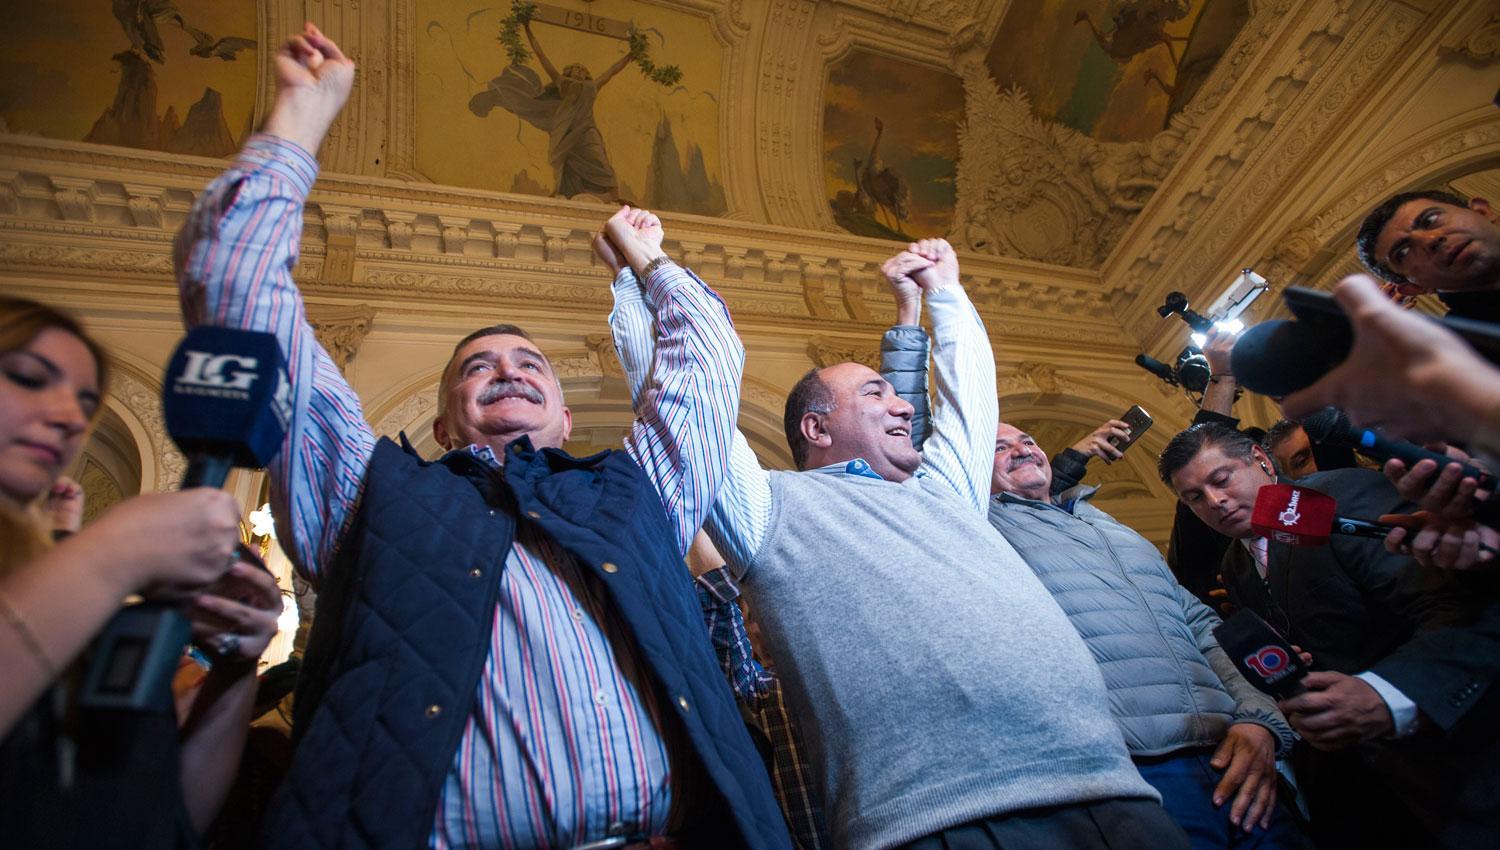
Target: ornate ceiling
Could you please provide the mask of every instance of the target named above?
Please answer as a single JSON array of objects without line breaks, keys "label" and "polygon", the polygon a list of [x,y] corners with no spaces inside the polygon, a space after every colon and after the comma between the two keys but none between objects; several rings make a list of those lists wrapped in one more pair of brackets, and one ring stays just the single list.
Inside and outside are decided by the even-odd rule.
[{"label": "ornate ceiling", "polygon": [[[824,120],[846,80],[837,73],[858,55],[935,74],[961,92],[962,118],[914,128],[953,139],[947,236],[960,246],[969,286],[997,346],[1003,413],[1053,441],[1071,440],[1139,401],[1155,415],[1159,426],[1124,463],[1110,467],[1102,505],[1161,542],[1171,521],[1167,495],[1152,474],[1152,453],[1192,415],[1191,404],[1132,365],[1135,353],[1171,356],[1185,343],[1185,328],[1154,314],[1167,291],[1182,290],[1197,304],[1212,302],[1241,267],[1253,266],[1277,287],[1296,282],[1323,286],[1352,268],[1351,235],[1365,211],[1391,192],[1439,183],[1478,192],[1500,184],[1500,109],[1494,107],[1500,16],[1492,2],[1339,0],[1164,3],[1190,9],[1162,33],[1231,6],[1243,13],[1215,58],[1190,67],[1192,38],[1131,53],[1115,44],[1128,2],[1020,3],[937,0],[685,0],[627,3],[645,18],[697,21],[715,55],[684,67],[717,69],[711,82],[716,132],[694,140],[725,200],[725,215],[665,214],[669,248],[725,294],[750,352],[742,425],[767,463],[787,463],[778,423],[784,390],[813,363],[868,356],[891,313],[876,271],[898,242],[849,234],[831,205],[839,179],[858,202],[858,179],[831,174]],[[425,434],[437,370],[453,341],[476,322],[505,317],[533,330],[561,367],[580,417],[579,447],[608,444],[628,420],[622,385],[603,339],[610,292],[587,241],[609,210],[603,203],[432,182],[423,172],[422,48],[438,15],[419,0],[269,0],[256,6],[255,41],[270,46],[306,14],[349,50],[362,67],[353,100],[322,150],[324,170],[307,209],[300,280],[321,336],[339,354],[374,424]],[[7,288],[78,310],[122,356],[109,439],[88,474],[122,491],[170,485],[177,466],[153,408],[161,366],[179,334],[169,243],[196,194],[224,165],[219,159],[13,133],[0,135],[0,278]],[[1006,57],[1006,36],[1041,26],[1031,7],[1050,9],[1048,36],[1083,58],[1063,76],[1036,71],[1029,54]],[[1141,131],[1119,105],[1149,85],[1158,106],[1191,79],[1150,132]],[[259,65],[253,115],[265,111],[268,49],[240,55]],[[927,116],[898,113],[883,120],[890,138]],[[135,478],[118,472],[131,445],[141,454]],[[1275,416],[1262,402],[1247,402],[1253,420]],[[1025,78],[1045,81],[1035,92],[1009,85]],[[248,505],[259,489],[249,477],[241,486]],[[1101,100],[1089,79],[1115,93]]]}]

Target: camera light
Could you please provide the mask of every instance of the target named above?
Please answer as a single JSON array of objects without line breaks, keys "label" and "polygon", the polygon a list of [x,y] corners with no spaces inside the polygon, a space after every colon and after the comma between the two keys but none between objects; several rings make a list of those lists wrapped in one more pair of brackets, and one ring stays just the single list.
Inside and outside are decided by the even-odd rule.
[{"label": "camera light", "polygon": [[1194,345],[1201,348],[1206,342],[1206,334],[1195,332],[1190,335],[1190,338]]},{"label": "camera light", "polygon": [[1237,334],[1244,329],[1244,322],[1237,318],[1216,322],[1215,327],[1222,331],[1231,334]]}]

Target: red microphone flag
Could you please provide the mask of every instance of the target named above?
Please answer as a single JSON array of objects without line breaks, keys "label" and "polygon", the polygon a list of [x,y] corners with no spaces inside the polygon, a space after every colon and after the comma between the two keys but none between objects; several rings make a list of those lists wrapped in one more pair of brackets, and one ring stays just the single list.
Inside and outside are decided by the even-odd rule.
[{"label": "red microphone flag", "polygon": [[1337,505],[1335,499],[1319,491],[1287,484],[1264,485],[1258,492],[1252,516],[1252,530],[1257,534],[1278,542],[1301,546],[1327,545],[1332,530]]}]

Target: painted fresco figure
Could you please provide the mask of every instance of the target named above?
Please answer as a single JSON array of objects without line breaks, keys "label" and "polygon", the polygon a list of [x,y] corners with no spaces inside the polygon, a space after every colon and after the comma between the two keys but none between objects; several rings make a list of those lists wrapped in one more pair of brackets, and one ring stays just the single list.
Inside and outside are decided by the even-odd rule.
[{"label": "painted fresco figure", "polygon": [[512,65],[490,82],[488,88],[472,97],[468,106],[474,114],[484,118],[496,105],[549,134],[549,159],[556,181],[554,195],[569,198],[582,194],[593,195],[609,201],[617,194],[617,180],[594,117],[594,104],[599,90],[632,60],[630,52],[621,57],[596,80],[582,63],[568,64],[560,74],[545,54],[527,22],[524,26],[527,39],[539,62],[551,81],[545,88],[535,71],[526,65]]}]

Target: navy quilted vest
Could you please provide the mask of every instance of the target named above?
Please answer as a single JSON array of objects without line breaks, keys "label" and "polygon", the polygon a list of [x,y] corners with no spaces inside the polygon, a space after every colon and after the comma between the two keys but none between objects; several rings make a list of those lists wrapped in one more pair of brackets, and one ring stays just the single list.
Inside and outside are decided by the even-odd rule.
[{"label": "navy quilted vest", "polygon": [[657,492],[637,464],[620,450],[578,459],[554,449],[534,451],[525,439],[511,445],[502,477],[463,451],[428,463],[385,438],[375,448],[359,508],[324,576],[295,705],[296,755],[265,824],[263,845],[290,848],[425,848],[441,790],[477,690],[517,514],[536,522],[598,577],[628,626],[656,683],[665,718],[675,716],[696,760],[672,769],[707,776],[709,792],[693,796],[686,836],[693,847],[787,848],[791,845],[770,785],[709,645],[698,603]]}]

